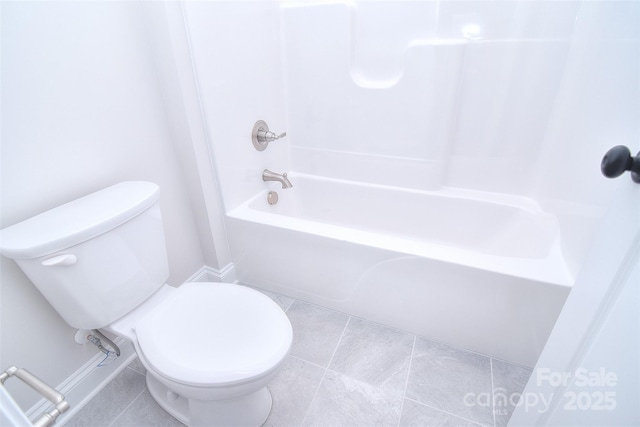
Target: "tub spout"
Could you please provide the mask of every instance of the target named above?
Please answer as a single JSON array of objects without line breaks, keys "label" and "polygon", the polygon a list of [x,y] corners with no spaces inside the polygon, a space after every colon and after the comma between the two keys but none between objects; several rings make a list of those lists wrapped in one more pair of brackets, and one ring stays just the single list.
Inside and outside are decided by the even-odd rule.
[{"label": "tub spout", "polygon": [[287,173],[279,174],[272,172],[265,168],[262,175],[263,181],[276,181],[281,183],[283,189],[291,188],[292,186],[291,182],[287,179]]}]

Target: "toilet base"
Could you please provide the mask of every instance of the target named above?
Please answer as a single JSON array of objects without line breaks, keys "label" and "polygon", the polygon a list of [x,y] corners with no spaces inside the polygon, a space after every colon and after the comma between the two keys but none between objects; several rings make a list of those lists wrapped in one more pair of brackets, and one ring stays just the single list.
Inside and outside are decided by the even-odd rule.
[{"label": "toilet base", "polygon": [[206,401],[186,398],[176,394],[154,377],[151,373],[147,372],[146,381],[149,392],[154,399],[162,408],[176,419],[190,427],[203,426],[260,426],[265,422],[270,412],[272,404],[272,398],[268,389],[264,387],[248,395],[224,400],[212,400]]}]

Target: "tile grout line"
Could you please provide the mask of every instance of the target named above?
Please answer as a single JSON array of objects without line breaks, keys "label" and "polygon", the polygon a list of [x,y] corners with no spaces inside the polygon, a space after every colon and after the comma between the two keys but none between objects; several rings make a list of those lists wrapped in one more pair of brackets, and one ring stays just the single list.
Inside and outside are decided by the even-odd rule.
[{"label": "tile grout line", "polygon": [[[532,370],[529,366],[511,362],[505,359],[495,358],[487,354],[466,348],[450,344],[444,341],[435,339],[425,336],[412,334],[412,333],[404,329],[394,327],[373,321],[362,317],[351,315],[343,311],[336,310],[316,303],[313,303],[292,297],[276,292],[264,290],[267,292],[285,297],[293,300],[284,312],[287,313],[292,305],[296,302],[309,305],[332,311],[332,312],[344,315],[350,318],[361,320],[393,330],[400,332],[414,335],[419,338],[435,343],[447,346],[461,351],[507,363],[514,366]],[[260,291],[263,289],[249,285],[237,283],[241,286],[248,286]]]},{"label": "tile grout line", "polygon": [[409,364],[403,392],[399,415],[398,422],[397,426],[399,427],[401,422],[406,396],[409,380],[411,374],[411,370],[417,338],[414,334],[412,348],[409,360]]},{"label": "tile grout line", "polygon": [[[476,426],[489,427],[497,427],[496,400],[496,381],[494,368],[494,358],[486,355],[450,345],[413,334],[413,338],[412,349],[410,355],[407,374],[405,380],[397,427],[401,426],[401,421],[403,414],[405,403],[408,400],[417,404],[471,423]],[[488,358],[490,362],[490,382],[492,417],[493,423],[489,422],[487,424],[469,419],[436,407],[429,405],[407,396],[408,384],[410,380],[411,370],[413,366],[413,360],[416,355],[415,350],[416,345],[419,338],[447,346],[466,353],[474,354]],[[330,357],[326,367],[310,361],[298,356],[289,355],[289,357],[299,360],[324,370],[319,380],[316,384],[316,389],[305,411],[300,425],[304,425],[310,414],[313,404],[328,373],[336,373],[344,375],[330,368],[340,346],[350,326],[351,320],[360,320],[404,333],[408,333],[403,330],[392,328],[354,316],[347,315],[347,321]],[[117,425],[117,420],[133,407],[135,402],[142,396],[147,389],[146,384],[144,389],[130,401],[124,409],[110,421],[107,425],[112,427]],[[296,302],[318,306],[336,313],[345,314],[331,309],[291,298],[291,302],[287,304],[283,311],[287,314]],[[127,369],[137,374],[145,376],[145,374],[130,366],[126,366]],[[520,366],[508,362],[504,362],[516,366]],[[495,359],[497,362],[501,359]]]},{"label": "tile grout line", "polygon": [[289,357],[299,360],[303,362],[314,366],[323,369],[328,369],[328,368],[319,364],[315,362],[310,361],[299,356],[289,354]]},{"label": "tile grout line", "polygon": [[343,339],[347,329],[349,326],[352,318],[353,317],[349,316],[344,328],[336,345],[327,365],[327,369],[329,369],[337,351],[338,347],[339,347],[342,340]]},{"label": "tile grout line", "polygon": [[134,398],[131,401],[121,412],[121,413],[116,416],[108,425],[109,426],[113,426],[113,425],[123,414],[127,412],[127,411],[134,403],[143,394],[147,391],[147,387],[145,383],[145,386],[143,390]]},{"label": "tile grout line", "polygon": [[490,362],[491,395],[492,408],[493,426],[496,427],[496,418],[495,397],[494,375],[493,368],[493,358],[489,358]]},{"label": "tile grout line", "polygon": [[[142,372],[134,368],[132,368],[129,364],[126,368],[126,369],[130,369],[132,371],[144,376],[146,376],[146,372]],[[135,358],[134,361],[136,360]]]},{"label": "tile grout line", "polygon": [[[292,301],[287,305],[286,309],[283,309],[283,311],[285,314],[288,313],[290,309],[296,301],[298,301],[297,299],[291,298]],[[274,301],[275,303],[275,300]]]},{"label": "tile grout line", "polygon": [[351,320],[351,316],[349,316],[347,321],[338,341],[337,341],[336,345],[327,365],[319,382],[316,390],[305,412],[305,414],[300,425],[304,425],[310,410],[315,400],[320,389],[320,387],[324,380],[327,372],[328,371],[332,361],[342,340],[349,325]]},{"label": "tile grout line", "polygon": [[424,403],[414,399],[407,397],[406,398],[406,399],[418,404],[432,409],[455,417],[471,423],[478,426],[490,427],[490,426],[478,422],[462,416],[456,414]]}]

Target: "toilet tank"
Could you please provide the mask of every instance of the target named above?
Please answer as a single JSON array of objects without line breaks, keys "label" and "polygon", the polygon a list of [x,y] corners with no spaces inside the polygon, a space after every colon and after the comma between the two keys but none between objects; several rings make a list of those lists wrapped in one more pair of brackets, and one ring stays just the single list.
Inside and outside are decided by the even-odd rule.
[{"label": "toilet tank", "polygon": [[169,273],[163,226],[159,205],[159,187],[151,182],[133,181],[120,183],[70,202],[0,231],[0,252],[16,262],[47,300],[70,326],[80,329],[96,329],[108,325],[140,304],[165,283]]}]

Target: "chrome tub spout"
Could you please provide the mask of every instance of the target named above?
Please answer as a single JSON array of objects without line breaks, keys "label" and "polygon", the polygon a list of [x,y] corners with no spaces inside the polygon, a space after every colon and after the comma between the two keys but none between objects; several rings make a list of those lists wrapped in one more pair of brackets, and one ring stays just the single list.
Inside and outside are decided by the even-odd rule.
[{"label": "chrome tub spout", "polygon": [[287,179],[287,173],[280,174],[272,172],[267,169],[263,171],[262,177],[263,181],[275,181],[281,183],[283,189],[291,188],[292,186],[291,182]]}]

